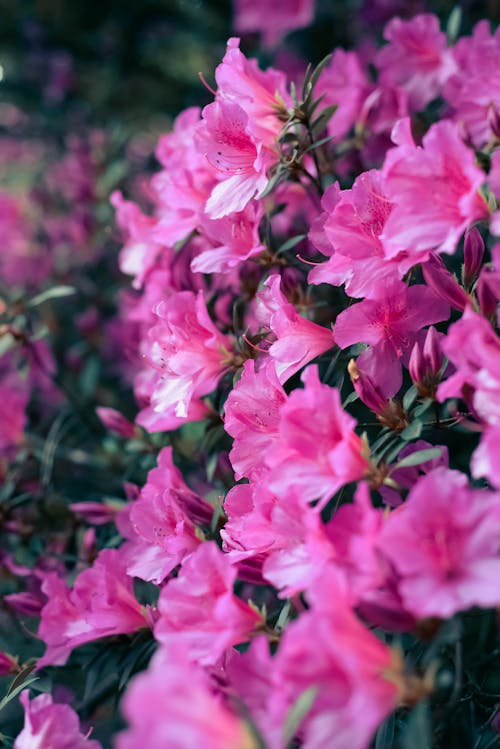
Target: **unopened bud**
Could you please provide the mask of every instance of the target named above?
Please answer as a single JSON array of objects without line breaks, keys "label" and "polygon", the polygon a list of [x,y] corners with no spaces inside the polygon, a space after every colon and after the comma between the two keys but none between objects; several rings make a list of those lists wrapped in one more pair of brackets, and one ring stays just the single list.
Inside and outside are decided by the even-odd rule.
[{"label": "unopened bud", "polygon": [[136,426],[115,409],[106,407],[98,407],[96,410],[97,416],[106,428],[124,438],[133,438],[136,433]]},{"label": "unopened bud", "polygon": [[484,268],[479,277],[476,290],[479,306],[483,315],[490,321],[494,321],[498,303],[498,297],[495,291],[495,273],[490,271],[486,268]]},{"label": "unopened bud", "polygon": [[377,388],[368,376],[359,369],[354,359],[350,359],[347,369],[353,386],[361,401],[371,410],[377,414],[384,410],[387,403],[387,399],[383,397]]},{"label": "unopened bud", "polygon": [[359,369],[354,359],[351,359],[348,365],[348,371],[352,384],[360,399],[366,406],[376,414],[378,420],[382,425],[399,432],[405,429],[409,423],[407,416],[400,401],[393,399],[388,399],[384,397],[368,375]]},{"label": "unopened bud", "polygon": [[416,387],[420,397],[435,400],[437,387],[440,381],[441,370],[443,363],[443,357],[439,341],[439,335],[434,327],[429,327],[423,346],[417,341],[414,345],[410,356],[409,367],[410,375]]},{"label": "unopened bud", "polygon": [[473,227],[466,232],[464,242],[464,253],[463,282],[465,287],[470,288],[477,278],[480,272],[485,252],[485,247],[483,239],[480,233],[476,227]]},{"label": "unopened bud", "polygon": [[463,311],[469,302],[469,298],[464,290],[458,283],[455,277],[449,272],[440,258],[436,255],[431,255],[428,260],[422,267],[422,271],[427,285],[431,288],[444,300],[452,307],[457,310]]},{"label": "unopened bud", "polygon": [[0,676],[19,673],[20,669],[17,657],[14,657],[6,653],[0,651]]}]

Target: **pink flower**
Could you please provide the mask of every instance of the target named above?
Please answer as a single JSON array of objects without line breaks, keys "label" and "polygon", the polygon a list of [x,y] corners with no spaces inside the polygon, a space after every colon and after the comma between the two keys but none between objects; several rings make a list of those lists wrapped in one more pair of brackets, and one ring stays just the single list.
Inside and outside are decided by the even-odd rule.
[{"label": "pink flower", "polygon": [[491,485],[500,490],[500,461],[498,451],[498,446],[500,443],[500,423],[485,430],[481,437],[481,442],[474,452],[471,463],[471,470],[472,474],[475,478],[486,477]]},{"label": "pink flower", "polygon": [[268,350],[268,354],[274,362],[279,381],[283,383],[313,359],[333,347],[334,343],[333,334],[331,330],[318,325],[299,314],[291,303],[286,298],[280,288],[282,278],[278,275],[271,275],[266,280],[263,288],[257,295],[257,316],[269,328],[276,338]]},{"label": "pink flower", "polygon": [[498,577],[500,573],[500,495],[483,490],[469,490],[464,474],[444,468],[438,468],[419,480],[410,493],[405,503],[390,515],[381,533],[378,548],[390,561],[399,577],[398,588],[407,609],[418,617],[449,617],[456,613],[476,605],[487,608],[500,604]]},{"label": "pink flower", "polygon": [[53,703],[51,694],[41,694],[30,701],[27,689],[21,693],[20,700],[25,710],[24,727],[14,743],[14,749],[101,749],[100,743],[81,734],[78,716],[69,705]]},{"label": "pink flower", "polygon": [[395,707],[398,699],[398,689],[392,680],[393,658],[390,649],[362,625],[352,612],[345,589],[338,577],[333,572],[323,577],[309,597],[313,610],[304,613],[287,627],[274,660],[274,687],[269,700],[269,720],[274,724],[283,725],[286,716],[299,697],[308,689],[315,689],[315,695],[312,705],[300,724],[301,746],[305,749],[321,749],[334,743],[335,749],[366,749],[377,726]]},{"label": "pink flower", "polygon": [[251,131],[249,116],[237,102],[220,99],[204,107],[202,124],[197,132],[200,152],[204,153],[214,169],[219,171],[221,180],[213,190],[206,204],[206,212],[213,220],[235,212],[242,211],[250,200],[263,191],[267,184],[267,171],[276,158]]},{"label": "pink flower", "polygon": [[240,265],[249,258],[261,254],[265,248],[260,241],[258,229],[260,221],[263,215],[263,204],[254,202],[248,203],[244,210],[218,219],[212,220],[205,216],[201,220],[200,227],[204,235],[213,245],[192,259],[191,270],[198,273],[224,273]]},{"label": "pink flower", "polygon": [[391,261],[386,258],[380,236],[394,205],[384,193],[384,184],[381,173],[375,169],[363,173],[355,180],[352,189],[342,191],[336,195],[333,193],[334,187],[329,188],[331,195],[325,194],[322,204],[326,211],[323,215],[322,229],[327,240],[327,245],[317,243],[318,231],[315,226],[310,238],[323,253],[331,256],[328,261],[315,267],[309,274],[309,281],[314,284],[327,283],[338,285],[345,283],[346,292],[353,297],[372,296],[375,284],[402,276],[409,266],[404,263],[405,253],[401,253]]},{"label": "pink flower", "polygon": [[156,207],[156,221],[152,234],[154,241],[164,246],[172,246],[198,228],[204,212],[206,202],[217,180],[213,169],[202,153],[192,146],[196,133],[200,125],[200,109],[196,107],[189,107],[176,118],[172,131],[160,138],[156,151],[156,155],[163,168],[151,178],[150,188]]},{"label": "pink flower", "polygon": [[378,53],[375,58],[375,63],[380,72],[380,80],[383,85],[401,85],[409,94],[411,107],[416,110],[422,109],[441,93],[442,86],[455,69],[451,54],[446,48],[446,35],[440,31],[438,17],[431,14],[420,14],[407,21],[394,17],[384,29],[384,36],[388,43]]},{"label": "pink flower", "polygon": [[214,664],[229,647],[249,640],[251,633],[263,622],[256,610],[235,596],[232,591],[236,576],[236,570],[214,542],[205,542],[185,561],[177,578],[170,580],[162,590],[159,601],[160,617],[155,628],[155,637],[170,648],[185,647],[192,661],[205,665]]},{"label": "pink flower", "polygon": [[227,51],[221,63],[216,69],[215,76],[218,87],[217,96],[221,99],[238,103],[248,116],[250,129],[255,138],[268,147],[272,147],[281,130],[283,122],[278,115],[284,113],[285,104],[292,104],[287,91],[286,74],[271,67],[264,71],[260,70],[255,59],[248,60],[239,50],[239,38],[229,38],[227,45]]},{"label": "pink flower", "polygon": [[403,145],[389,152],[384,168],[386,195],[395,203],[381,235],[386,257],[390,258],[405,250],[416,256],[431,249],[449,254],[453,253],[462,234],[473,222],[488,215],[488,207],[478,191],[486,178],[484,173],[476,166],[474,154],[461,140],[457,126],[452,122],[444,120],[433,125],[424,137],[421,146]]},{"label": "pink flower", "polygon": [[145,277],[154,265],[162,247],[152,236],[153,229],[156,224],[155,218],[144,214],[135,203],[125,200],[119,191],[114,191],[111,196],[111,202],[116,211],[116,222],[126,236],[125,244],[120,254],[120,270],[124,273],[135,277],[133,284],[135,288],[139,288],[143,285]]},{"label": "pink flower", "polygon": [[308,26],[312,23],[314,14],[314,3],[310,0],[278,0],[271,6],[264,0],[235,0],[234,17],[234,27],[237,33],[244,34],[261,31],[265,46],[274,46],[290,31]]},{"label": "pink flower", "polygon": [[492,134],[488,117],[488,109],[492,104],[500,111],[500,31],[491,34],[489,21],[483,20],[476,25],[472,37],[461,38],[452,50],[456,65],[456,72],[450,79],[445,87],[444,96],[451,107],[455,120],[465,123],[466,128],[475,145],[480,148],[490,140]]},{"label": "pink flower", "polygon": [[385,397],[391,397],[400,389],[402,381],[401,360],[407,363],[418,333],[424,326],[442,321],[448,318],[450,308],[432,290],[422,285],[407,286],[401,281],[396,280],[384,285],[380,284],[371,298],[353,305],[340,313],[336,319],[334,330],[335,340],[342,349],[360,341],[367,344],[371,347],[359,356],[356,362],[359,369],[367,372]]},{"label": "pink flower", "polygon": [[206,749],[257,749],[249,731],[242,721],[213,693],[209,679],[204,671],[193,664],[181,647],[163,648],[157,653],[147,671],[135,677],[123,701],[123,714],[131,726],[117,737],[117,749],[192,749],[197,746]]},{"label": "pink flower", "polygon": [[201,542],[193,520],[209,526],[212,515],[212,507],[186,486],[179,470],[172,462],[172,448],[163,448],[158,457],[158,467],[149,472],[147,481],[138,498],[130,507],[129,518],[133,533],[127,536],[131,540],[124,550],[128,559],[127,574],[160,584],[169,573],[187,556],[196,549]]},{"label": "pink flower", "polygon": [[38,662],[38,667],[64,664],[71,650],[80,645],[106,636],[133,632],[148,626],[147,613],[134,597],[133,590],[133,579],[126,574],[124,556],[119,550],[105,549],[100,552],[93,565],[78,575],[72,589],[55,573],[47,573],[41,588],[49,600],[41,611],[41,621],[39,627],[39,637],[48,645],[45,654]]},{"label": "pink flower", "polygon": [[254,478],[266,471],[264,459],[269,449],[278,439],[280,412],[287,399],[285,392],[277,377],[273,361],[266,360],[256,372],[254,360],[247,360],[244,365],[241,377],[229,394],[225,404],[224,428],[234,439],[233,447],[230,453],[230,458],[237,481],[243,477]]},{"label": "pink flower", "polygon": [[450,397],[463,397],[474,410],[475,414],[488,425],[496,425],[500,423],[500,340],[487,320],[468,307],[460,320],[449,328],[448,334],[442,343],[443,351],[457,371],[440,384],[438,390],[438,400],[442,401]]},{"label": "pink flower", "polygon": [[309,366],[302,374],[304,388],[294,390],[280,410],[279,438],[263,457],[270,470],[269,486],[279,497],[295,489],[304,503],[319,499],[318,508],[323,507],[340,487],[363,476],[368,467],[362,441],[354,432],[355,420],[342,409],[339,391],[320,382],[317,367]]},{"label": "pink flower", "polygon": [[256,483],[237,485],[227,494],[224,504],[224,509],[228,519],[221,533],[224,549],[233,563],[252,558],[261,565],[263,578],[280,590],[282,597],[290,596],[307,588],[322,571],[327,562],[336,554],[328,535],[329,527],[323,524],[318,513],[311,508],[304,508],[300,498],[291,493],[279,498],[268,490],[266,479]]},{"label": "pink flower", "polygon": [[157,305],[155,312],[158,321],[148,332],[148,357],[151,367],[156,370],[151,397],[151,404],[154,411],[162,415],[173,415],[185,419],[189,417],[189,407],[192,399],[202,397],[214,390],[221,376],[229,368],[232,344],[229,338],[218,331],[208,314],[202,292],[195,296],[191,291],[173,293],[169,299]]},{"label": "pink flower", "polygon": [[337,105],[337,109],[330,120],[327,127],[329,135],[339,140],[346,136],[359,118],[363,103],[369,90],[369,84],[366,74],[362,68],[358,53],[338,48],[333,51],[332,59],[320,75],[314,94],[318,96],[325,95],[322,106]]}]

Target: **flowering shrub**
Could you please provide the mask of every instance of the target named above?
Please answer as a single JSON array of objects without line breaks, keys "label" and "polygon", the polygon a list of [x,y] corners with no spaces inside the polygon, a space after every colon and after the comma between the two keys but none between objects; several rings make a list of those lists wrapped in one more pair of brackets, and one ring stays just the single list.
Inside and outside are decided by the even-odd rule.
[{"label": "flowering shrub", "polygon": [[[107,214],[98,212],[108,144],[103,133],[70,144],[69,155],[53,159],[43,190],[0,194],[5,251],[2,261],[0,389],[6,397],[0,449],[5,617],[23,627],[0,654],[0,673],[11,677],[0,713],[21,693],[25,727],[3,738],[14,749],[88,747],[206,749],[364,749],[469,746],[485,749],[498,741],[498,625],[494,610],[500,606],[500,349],[498,303],[500,296],[500,39],[483,20],[457,41],[457,12],[442,32],[439,17],[424,12],[388,20],[380,48],[336,49],[326,59],[301,71],[260,66],[233,36],[217,69],[209,104],[185,109],[157,145],[158,169],[110,194],[122,240],[118,263],[105,255]],[[313,23],[312,2],[276,2],[268,16],[265,2],[235,2],[235,27],[239,33],[262,32],[262,43],[274,49],[283,34]],[[83,344],[67,344],[59,321],[75,293],[81,295],[72,313]],[[103,312],[99,287],[111,286],[115,307]],[[73,496],[58,490],[70,470]],[[71,437],[73,419],[80,419],[81,431]],[[83,283],[82,263],[93,269]]]}]

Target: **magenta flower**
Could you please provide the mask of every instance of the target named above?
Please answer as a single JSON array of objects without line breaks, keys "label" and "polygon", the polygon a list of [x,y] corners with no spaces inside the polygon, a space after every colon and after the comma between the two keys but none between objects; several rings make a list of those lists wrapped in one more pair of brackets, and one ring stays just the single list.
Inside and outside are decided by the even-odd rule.
[{"label": "magenta flower", "polygon": [[156,654],[147,671],[135,677],[123,701],[123,713],[129,724],[129,728],[118,736],[116,747],[122,749],[190,749],[198,747],[205,749],[257,749],[248,728],[224,703],[213,691],[208,677],[204,671],[192,663],[183,650],[177,644],[175,647],[163,648]]},{"label": "magenta flower", "polygon": [[213,542],[205,542],[185,560],[178,577],[167,582],[160,595],[159,604],[160,617],[155,627],[155,637],[170,648],[183,647],[189,654],[190,659],[203,665],[213,665],[232,646],[248,640],[255,628],[262,624],[262,618],[254,609],[233,594],[233,587],[236,577],[236,569]]},{"label": "magenta flower", "polygon": [[483,477],[487,478],[491,485],[500,490],[500,462],[498,448],[500,437],[500,423],[485,430],[481,437],[481,441],[479,445],[472,456],[471,467],[472,475],[476,478]]},{"label": "magenta flower", "polygon": [[125,236],[125,245],[121,251],[119,264],[121,272],[134,277],[133,287],[139,288],[142,286],[148,273],[154,266],[162,246],[152,237],[152,231],[156,224],[155,218],[144,214],[135,203],[125,200],[119,191],[114,191],[111,196],[111,202],[116,211],[116,221]]},{"label": "magenta flower", "polygon": [[237,481],[243,477],[255,478],[267,471],[264,462],[264,458],[269,449],[278,439],[280,412],[287,399],[285,392],[277,377],[274,363],[267,359],[256,372],[254,360],[247,360],[244,365],[241,377],[229,394],[225,404],[224,428],[234,438],[233,447],[230,453],[230,458]]},{"label": "magenta flower", "polygon": [[380,82],[384,85],[400,85],[409,93],[409,102],[412,109],[417,110],[423,109],[433,99],[439,95],[445,82],[456,69],[451,52],[447,48],[446,35],[440,31],[438,16],[430,14],[420,14],[407,21],[396,17],[387,24],[384,30],[384,38],[389,42],[376,54],[375,63],[380,73]]},{"label": "magenta flower", "polygon": [[267,147],[272,147],[282,128],[282,121],[278,115],[283,114],[285,105],[292,103],[287,91],[287,80],[284,72],[271,68],[261,71],[256,60],[247,58],[239,51],[239,38],[229,38],[227,45],[227,51],[221,63],[216,69],[215,76],[218,87],[217,96],[221,99],[238,103],[248,116],[251,133]]},{"label": "magenta flower", "polygon": [[466,147],[460,137],[457,124],[444,120],[433,125],[424,137],[421,146],[404,145],[389,152],[383,169],[386,193],[394,205],[381,236],[386,256],[391,259],[401,251],[407,251],[420,259],[419,254],[432,249],[449,254],[453,253],[463,232],[475,221],[488,216],[488,209],[485,201],[478,191],[487,176],[476,166],[474,152]]},{"label": "magenta flower", "polygon": [[402,281],[395,280],[391,283],[377,286],[374,297],[355,304],[340,313],[336,319],[334,333],[337,344],[342,348],[361,342],[368,344],[370,348],[359,356],[356,363],[359,369],[367,372],[385,397],[392,397],[401,388],[402,378],[401,361],[407,363],[418,333],[425,326],[448,319],[449,306],[436,295],[434,291],[423,285],[406,286]]},{"label": "magenta flower", "polygon": [[322,571],[329,560],[336,555],[328,534],[330,527],[323,524],[318,513],[311,508],[304,508],[300,498],[291,493],[279,498],[268,490],[266,479],[257,483],[243,484],[233,487],[225,498],[224,507],[228,519],[221,533],[224,548],[232,562],[238,563],[252,558],[258,563],[263,578],[279,589],[282,597],[291,596],[307,588]]},{"label": "magenta flower", "polygon": [[333,53],[331,60],[321,74],[316,87],[317,96],[324,95],[323,105],[337,105],[337,109],[327,125],[329,135],[339,140],[346,136],[360,116],[363,104],[370,89],[368,78],[362,67],[360,57],[357,52],[336,48]]},{"label": "magenta flower", "polygon": [[260,254],[264,249],[259,237],[258,227],[263,214],[263,205],[253,201],[248,203],[243,211],[231,214],[211,221],[206,215],[202,217],[200,224],[201,231],[213,246],[203,250],[200,254],[194,257],[191,263],[191,271],[198,273],[226,273],[240,265],[249,258]]},{"label": "magenta flower", "polygon": [[278,0],[271,6],[264,0],[235,0],[234,17],[234,27],[237,33],[244,34],[255,32],[261,32],[265,46],[274,46],[290,31],[307,26],[312,23],[314,14],[314,2],[310,0]]},{"label": "magenta flower", "polygon": [[63,665],[72,649],[80,645],[106,636],[133,632],[148,626],[148,614],[135,598],[133,592],[133,579],[126,574],[124,556],[119,550],[105,549],[100,552],[93,565],[78,575],[72,589],[55,573],[46,573],[42,588],[48,600],[41,612],[39,635],[47,646],[45,654],[38,662],[39,667],[47,665]]},{"label": "magenta flower", "polygon": [[274,335],[276,339],[268,349],[268,354],[274,362],[278,379],[282,384],[313,359],[333,347],[334,340],[332,331],[309,320],[298,313],[293,305],[286,298],[280,288],[282,278],[278,275],[271,275],[266,280],[263,288],[257,295],[257,316]]},{"label": "magenta flower", "polygon": [[27,689],[21,693],[20,700],[25,710],[24,727],[14,743],[14,749],[101,749],[100,743],[81,734],[78,716],[69,705],[54,703],[51,694],[41,694],[30,701]]},{"label": "magenta flower", "polygon": [[457,371],[440,384],[437,394],[440,402],[450,397],[462,397],[473,408],[475,413],[485,424],[494,425],[500,423],[500,340],[487,320],[468,307],[460,320],[449,328],[448,334],[441,344],[444,352]]},{"label": "magenta flower", "polygon": [[151,404],[154,411],[163,415],[171,414],[184,419],[188,418],[189,408],[192,399],[206,395],[215,389],[221,375],[227,370],[230,363],[232,343],[228,337],[219,332],[210,318],[201,292],[196,296],[191,291],[173,293],[169,299],[159,304],[155,311],[158,321],[149,331],[147,356],[151,367],[156,370],[151,398]]},{"label": "magenta flower", "polygon": [[[309,281],[314,284],[327,283],[338,285],[345,283],[346,292],[353,297],[372,296],[375,286],[401,276],[407,269],[408,265],[404,262],[406,253],[400,253],[396,258],[389,260],[385,257],[383,245],[380,237],[393,206],[392,201],[385,195],[383,178],[379,171],[373,170],[363,173],[357,178],[350,190],[344,190],[337,194],[334,187],[329,188],[322,201],[322,205],[326,209],[322,229],[329,245],[318,245],[319,250],[330,256],[328,261],[317,266],[309,273]],[[315,245],[318,234],[316,230],[310,236]]]},{"label": "magenta flower", "polygon": [[199,149],[206,157],[213,168],[219,172],[221,180],[213,190],[206,204],[206,211],[210,218],[216,219],[243,210],[250,200],[263,191],[267,184],[267,170],[277,158],[252,134],[248,115],[238,103],[221,98],[203,108],[203,121],[197,132]]},{"label": "magenta flower", "polygon": [[300,695],[310,688],[316,692],[312,706],[300,724],[301,746],[305,749],[318,749],[331,745],[333,736],[335,749],[366,749],[377,726],[394,708],[398,700],[397,678],[390,649],[362,625],[352,612],[344,587],[333,571],[324,576],[310,596],[312,611],[304,613],[287,627],[274,660],[274,688],[269,699],[269,714],[273,724],[283,725],[285,717]]},{"label": "magenta flower", "polygon": [[398,588],[407,609],[419,618],[432,617],[448,618],[457,612],[477,605],[486,608],[496,606],[500,603],[498,580],[500,573],[500,494],[482,490],[469,490],[466,477],[458,472],[443,468],[438,468],[419,480],[410,493],[405,503],[391,514],[382,531],[378,545],[379,550],[389,559],[399,577]]},{"label": "magenta flower", "polygon": [[187,556],[197,548],[201,541],[193,520],[209,526],[212,515],[212,507],[187,487],[172,460],[172,448],[163,448],[158,457],[158,467],[149,472],[147,483],[142,489],[138,499],[130,506],[129,517],[132,533],[127,535],[129,542],[124,549],[128,559],[127,574],[160,584],[171,571]]},{"label": "magenta flower", "polygon": [[319,379],[317,367],[309,366],[302,374],[304,389],[294,389],[281,409],[279,427],[279,438],[263,457],[270,470],[269,487],[280,497],[294,489],[304,502],[319,500],[318,507],[322,507],[341,486],[363,476],[368,467],[362,440],[354,432],[355,420],[342,409],[339,391],[321,383]]},{"label": "magenta flower", "polygon": [[491,121],[487,115],[491,104],[500,110],[500,33],[498,29],[492,35],[489,22],[484,19],[475,26],[472,37],[466,37],[459,40],[452,50],[456,65],[456,72],[450,79],[445,88],[444,95],[453,112],[455,120],[463,122],[475,145],[479,148],[488,142],[492,136]]}]

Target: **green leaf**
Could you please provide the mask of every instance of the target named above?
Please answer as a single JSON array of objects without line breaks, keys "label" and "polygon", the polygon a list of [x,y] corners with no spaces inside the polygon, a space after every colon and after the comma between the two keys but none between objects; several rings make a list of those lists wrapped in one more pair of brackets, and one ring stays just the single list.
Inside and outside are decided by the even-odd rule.
[{"label": "green leaf", "polygon": [[403,398],[403,407],[405,411],[408,411],[415,401],[417,397],[417,390],[415,385],[412,385],[406,392]]},{"label": "green leaf", "polygon": [[342,405],[342,409],[344,409],[350,404],[355,401],[359,398],[358,394],[356,391],[352,391],[346,398],[343,402]]},{"label": "green leaf", "polygon": [[332,58],[332,54],[330,53],[320,61],[314,70],[311,75],[310,80],[312,87],[315,86],[320,76],[324,69],[329,63]]},{"label": "green leaf", "polygon": [[457,5],[452,10],[449,16],[446,27],[446,34],[449,45],[453,45],[458,37],[462,21],[462,8]]},{"label": "green leaf", "polygon": [[284,242],[279,248],[277,253],[281,253],[291,249],[301,242],[306,236],[305,234],[301,234],[291,238]]},{"label": "green leaf", "polygon": [[337,109],[339,105],[330,105],[321,111],[321,112],[312,124],[311,129],[314,134],[322,132]]},{"label": "green leaf", "polygon": [[393,470],[409,467],[416,466],[439,457],[442,453],[441,448],[429,448],[415,452],[405,457],[397,463]]},{"label": "green leaf", "polygon": [[431,399],[426,399],[425,401],[420,404],[414,409],[413,413],[413,417],[415,418],[419,417],[425,413],[431,406],[433,402]]},{"label": "green leaf", "polygon": [[412,710],[404,733],[402,737],[402,749],[431,749],[431,728],[427,701],[422,701]]},{"label": "green leaf", "polygon": [[34,676],[27,679],[13,689],[9,688],[9,690],[5,697],[0,701],[0,711],[2,711],[10,701],[16,697],[22,691],[34,682],[40,677]]},{"label": "green leaf", "polygon": [[393,712],[379,727],[376,734],[375,743],[375,749],[390,749],[393,744],[395,732],[395,718]]},{"label": "green leaf", "polygon": [[34,307],[52,299],[64,297],[75,294],[76,290],[74,287],[65,285],[58,285],[60,286],[55,286],[35,296],[27,302],[27,307]]},{"label": "green leaf", "polygon": [[416,418],[413,422],[406,427],[400,435],[401,438],[406,441],[410,441],[418,438],[421,434],[423,427],[423,423]]},{"label": "green leaf", "polygon": [[274,174],[270,178],[268,183],[262,192],[258,195],[257,199],[261,199],[265,197],[272,192],[273,189],[277,186],[279,182],[283,180],[285,176],[287,170],[284,168],[278,168]]},{"label": "green leaf", "polygon": [[317,686],[312,686],[302,692],[296,701],[292,706],[285,719],[283,731],[285,745],[288,745],[293,738],[302,721],[312,707],[318,691]]},{"label": "green leaf", "polygon": [[10,333],[6,333],[0,337],[0,356],[3,356],[6,352],[15,347],[17,343],[14,337]]}]

